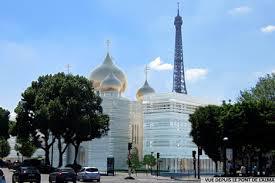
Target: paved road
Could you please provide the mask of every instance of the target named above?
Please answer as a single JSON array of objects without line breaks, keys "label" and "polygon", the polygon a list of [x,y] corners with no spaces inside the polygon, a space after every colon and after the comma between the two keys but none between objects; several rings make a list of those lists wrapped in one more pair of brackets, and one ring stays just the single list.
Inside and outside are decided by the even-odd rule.
[{"label": "paved road", "polygon": [[[186,183],[190,182],[192,183],[196,183],[199,181],[189,180],[179,181],[170,179],[169,177],[157,177],[149,175],[141,174],[141,173],[136,176],[137,175],[132,176],[136,179],[134,180],[127,180],[123,179],[128,175],[125,173],[118,173],[114,176],[101,176],[101,182],[104,183],[156,183],[154,182],[161,183],[177,183],[182,182]],[[2,171],[3,169],[6,179],[7,183],[12,183],[12,172],[8,170],[10,169],[3,168]],[[42,174],[41,177],[41,183],[48,183],[48,174]]]}]

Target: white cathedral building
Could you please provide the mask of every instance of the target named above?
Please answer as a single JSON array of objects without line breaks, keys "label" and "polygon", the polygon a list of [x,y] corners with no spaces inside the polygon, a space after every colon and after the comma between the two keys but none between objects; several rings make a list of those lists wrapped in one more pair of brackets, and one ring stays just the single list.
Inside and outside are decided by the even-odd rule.
[{"label": "white cathedral building", "polygon": [[[120,170],[122,169],[127,170],[128,142],[132,142],[134,147],[138,152],[140,161],[147,154],[152,154],[160,153],[160,165],[161,169],[175,172],[189,171],[193,169],[193,164],[192,151],[198,149],[189,135],[191,128],[191,124],[188,120],[190,114],[194,112],[197,107],[210,104],[204,101],[188,95],[173,92],[169,93],[156,93],[154,89],[150,86],[146,78],[144,85],[136,92],[137,101],[132,101],[122,95],[127,86],[127,77],[113,62],[108,52],[103,63],[91,72],[89,79],[93,85],[95,90],[103,100],[102,105],[104,113],[110,116],[110,129],[107,136],[87,142],[83,142],[80,147],[78,158],[78,163],[84,166],[96,166],[102,171],[107,171],[107,157],[113,157],[115,162],[115,169]],[[214,164],[205,154],[201,158],[201,166],[202,170],[214,170]],[[73,162],[73,149],[69,148],[64,162],[68,164]]]}]

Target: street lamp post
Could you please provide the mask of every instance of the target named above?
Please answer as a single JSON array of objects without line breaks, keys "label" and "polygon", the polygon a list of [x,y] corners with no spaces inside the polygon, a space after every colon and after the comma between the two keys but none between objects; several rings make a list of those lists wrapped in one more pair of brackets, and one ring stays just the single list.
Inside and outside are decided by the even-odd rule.
[{"label": "street lamp post", "polygon": [[200,179],[200,155],[202,155],[202,149],[199,145],[198,148],[198,179]]},{"label": "street lamp post", "polygon": [[196,178],[196,152],[194,149],[192,152],[193,162],[194,174],[194,178]]},{"label": "street lamp post", "polygon": [[224,148],[223,153],[223,159],[224,163],[223,161],[223,167],[224,175],[227,176],[226,166],[227,162],[226,157],[227,159],[226,154],[226,144],[228,140],[228,137],[224,137],[223,140],[223,144]]}]

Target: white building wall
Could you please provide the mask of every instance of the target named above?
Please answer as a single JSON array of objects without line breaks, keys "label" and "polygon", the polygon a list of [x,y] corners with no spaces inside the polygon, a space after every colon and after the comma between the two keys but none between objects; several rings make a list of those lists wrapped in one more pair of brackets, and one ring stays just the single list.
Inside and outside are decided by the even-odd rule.
[{"label": "white building wall", "polygon": [[192,150],[196,150],[196,144],[192,143],[192,139],[189,135],[191,130],[191,126],[188,122],[188,114],[181,114],[173,112],[165,112],[161,113],[145,114],[144,119],[144,154],[149,154],[152,152],[161,152],[161,157],[170,158],[188,158],[192,157]]},{"label": "white building wall", "polygon": [[[144,107],[144,135],[143,154],[151,154],[152,151],[156,157],[156,152],[159,152],[161,160],[160,166],[162,170],[167,170],[176,172],[183,171],[193,171],[193,164],[192,151],[197,150],[197,146],[192,141],[192,137],[190,137],[191,128],[191,124],[188,120],[191,113],[193,113],[198,106],[206,105],[211,103],[183,94],[175,93],[166,93],[164,94],[153,94],[144,97],[143,105]],[[206,161],[212,162],[204,153],[200,158],[201,158],[204,166]],[[214,169],[213,163],[209,163],[211,171]]]}]

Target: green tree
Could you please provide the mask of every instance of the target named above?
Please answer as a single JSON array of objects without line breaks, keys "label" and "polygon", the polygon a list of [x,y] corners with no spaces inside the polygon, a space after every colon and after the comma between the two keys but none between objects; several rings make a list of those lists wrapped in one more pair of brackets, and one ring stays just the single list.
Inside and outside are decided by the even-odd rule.
[{"label": "green tree", "polygon": [[10,146],[7,140],[6,139],[1,137],[0,140],[0,158],[3,158],[9,155],[10,151]]},{"label": "green tree", "polygon": [[261,170],[262,164],[262,154],[275,148],[275,146],[272,140],[275,138],[275,126],[274,122],[275,116],[275,103],[274,98],[275,92],[275,75],[274,74],[261,78],[260,78],[256,86],[248,90],[243,91],[235,104],[227,103],[223,102],[222,106],[207,106],[198,108],[194,114],[190,115],[190,121],[192,124],[192,128],[191,135],[194,141],[197,145],[202,147],[208,156],[216,162],[220,159],[219,155],[223,145],[222,140],[223,137],[228,137],[227,147],[233,148],[233,160],[235,163],[235,158],[242,163],[250,166],[252,161],[255,160],[255,156],[258,156],[259,167]]},{"label": "green tree", "polygon": [[142,165],[139,159],[138,154],[138,149],[135,147],[134,147],[131,152],[131,157],[130,162],[131,160],[131,165],[132,169],[136,170],[135,171],[139,169],[141,166]]},{"label": "green tree", "polygon": [[244,152],[244,154],[249,154],[248,159],[254,159],[254,155],[258,156],[260,167],[261,169],[262,161],[262,153],[275,149],[275,145],[272,141],[275,137],[274,130],[275,132],[275,73],[272,73],[260,78],[256,85],[249,90],[241,91],[241,94],[237,101],[242,108],[242,112],[243,116],[241,124],[245,125],[245,130],[246,134],[244,139],[248,145],[246,146],[247,148],[241,147],[244,149],[248,149],[254,151],[249,153]]},{"label": "green tree", "polygon": [[[77,156],[79,146],[82,141],[92,140],[92,139],[101,137],[101,136],[107,133],[109,122],[109,118],[105,115],[101,114],[103,110],[101,104],[102,100],[99,96],[95,94],[90,81],[83,77],[70,75],[65,75],[60,73],[53,76],[54,84],[53,88],[57,91],[57,97],[53,97],[53,101],[50,105],[49,109],[50,113],[50,119],[59,125],[58,128],[53,128],[52,130],[58,141],[59,157],[59,166],[62,166],[62,156],[65,151],[67,147],[71,142],[75,148],[75,161]],[[61,146],[61,138],[63,138],[66,145],[62,150]]]},{"label": "green tree", "polygon": [[222,126],[221,119],[222,107],[213,105],[209,105],[204,107],[199,107],[194,113],[190,115],[189,121],[191,122],[192,128],[190,134],[193,138],[193,142],[198,146],[202,147],[202,148],[209,157],[215,162],[216,166],[216,172],[217,170],[217,162],[221,160],[221,154],[222,132]]},{"label": "green tree", "polygon": [[13,136],[17,136],[19,138],[30,139],[33,144],[38,148],[40,148],[45,151],[45,162],[48,166],[50,164],[49,157],[49,153],[51,147],[55,141],[55,137],[51,142],[50,137],[52,124],[49,119],[47,105],[44,103],[49,100],[43,101],[43,92],[42,87],[46,82],[48,76],[43,77],[39,77],[38,81],[34,81],[31,86],[26,89],[22,94],[22,98],[19,102],[15,110],[16,114],[17,112],[16,123],[11,124],[10,132]]},{"label": "green tree", "polygon": [[0,137],[5,138],[3,139],[8,139],[9,137],[9,116],[10,112],[9,111],[4,109],[0,107]]},{"label": "green tree", "polygon": [[[16,109],[17,116],[17,133],[21,136],[29,138],[35,143],[36,147],[41,148],[45,151],[46,162],[49,163],[49,150],[56,139],[57,141],[59,156],[59,166],[63,166],[62,157],[67,148],[70,143],[74,144],[78,144],[87,139],[82,137],[81,132],[80,123],[85,120],[91,128],[91,132],[96,131],[100,131],[103,135],[107,129],[106,125],[99,124],[103,120],[95,120],[102,116],[101,98],[96,95],[89,80],[81,76],[66,75],[63,73],[59,73],[54,75],[48,75],[39,77],[37,81],[33,81],[31,86],[25,90],[19,103]],[[50,135],[55,136],[51,142],[50,140]],[[25,130],[23,132],[18,129],[22,129],[23,126]],[[92,136],[95,135],[86,133],[87,137],[88,135]],[[78,149],[79,145],[74,146]]]},{"label": "green tree", "polygon": [[254,98],[259,100],[260,99],[265,99],[270,101],[275,102],[275,73],[270,73],[272,74],[268,74],[264,77],[260,77],[258,82],[257,82],[256,86],[251,88],[250,91],[246,91]]},{"label": "green tree", "polygon": [[156,164],[156,159],[153,155],[149,154],[145,155],[144,154],[143,163],[145,166],[149,166],[149,167],[151,171],[152,174],[152,166],[153,168]]},{"label": "green tree", "polygon": [[31,157],[36,150],[37,149],[34,145],[30,140],[30,139],[23,138],[17,137],[16,139],[15,150],[19,152],[24,156],[27,157]]},{"label": "green tree", "polygon": [[224,117],[223,122],[223,134],[229,138],[229,145],[232,146],[237,153],[237,158],[241,160],[242,164],[246,164],[251,167],[252,166],[251,162],[255,157],[258,153],[259,165],[260,170],[262,166],[262,154],[271,150],[274,148],[274,144],[271,139],[274,139],[274,125],[270,125],[270,116],[274,115],[274,106],[271,102],[264,99],[260,99],[256,100],[245,99],[240,102],[237,102],[228,112]]}]

